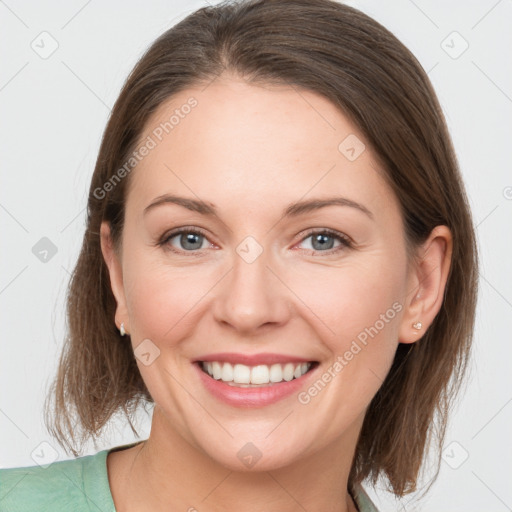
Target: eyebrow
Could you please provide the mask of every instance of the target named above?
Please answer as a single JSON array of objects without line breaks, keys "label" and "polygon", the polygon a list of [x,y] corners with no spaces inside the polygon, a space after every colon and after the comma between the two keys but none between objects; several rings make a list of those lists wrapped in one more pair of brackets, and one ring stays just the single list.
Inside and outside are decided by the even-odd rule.
[{"label": "eyebrow", "polygon": [[[290,204],[285,209],[283,213],[283,217],[294,217],[330,206],[344,206],[354,208],[366,214],[369,218],[374,219],[373,213],[363,205],[347,198],[341,197],[328,197],[330,198],[305,200]],[[158,197],[144,209],[144,215],[149,211],[158,206],[165,204],[176,204],[203,215],[212,216],[217,216],[217,212],[214,205],[203,201],[169,194],[166,194]]]}]

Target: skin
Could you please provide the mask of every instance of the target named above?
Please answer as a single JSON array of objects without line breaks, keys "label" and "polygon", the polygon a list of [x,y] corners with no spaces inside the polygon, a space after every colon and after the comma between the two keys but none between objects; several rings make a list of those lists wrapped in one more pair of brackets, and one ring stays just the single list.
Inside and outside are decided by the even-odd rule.
[{"label": "skin", "polygon": [[[107,464],[113,498],[118,511],[174,510],[223,511],[239,510],[242,503],[244,511],[357,510],[347,491],[348,476],[365,411],[389,370],[398,344],[417,342],[440,310],[450,263],[452,244],[449,228],[439,225],[417,251],[418,261],[408,261],[399,203],[385,181],[377,160],[361,133],[331,102],[313,92],[285,86],[253,86],[234,76],[224,74],[207,87],[190,88],[168,100],[152,115],[141,141],[193,95],[199,103],[131,172],[121,250],[113,249],[108,223],[101,225],[102,248],[117,303],[116,324],[123,322],[134,349],[147,338],[161,351],[149,366],[136,361],[155,404],[150,436],[145,443],[108,455]],[[219,401],[202,386],[191,363],[198,356],[215,352],[270,353],[290,354],[320,362],[317,372],[320,377],[366,328],[373,325],[396,302],[402,308],[336,376],[307,404],[300,403],[295,395],[268,406],[243,410]],[[282,217],[284,208],[295,201],[335,196],[344,197],[366,206],[373,218],[354,207],[330,206],[292,218]],[[207,216],[170,203],[143,211],[155,198],[167,193],[203,200],[217,207],[217,215]],[[173,228],[198,227],[206,232],[188,252],[178,234],[161,246],[156,243]],[[352,246],[345,246],[336,238],[327,238],[327,250],[313,243],[310,228],[337,230],[350,238]],[[366,150],[352,162],[337,147],[351,133],[366,144]],[[263,248],[263,253],[249,265],[235,249],[249,235]],[[263,454],[251,470],[242,464],[236,453],[249,441]],[[420,319],[420,331],[411,325]]]}]

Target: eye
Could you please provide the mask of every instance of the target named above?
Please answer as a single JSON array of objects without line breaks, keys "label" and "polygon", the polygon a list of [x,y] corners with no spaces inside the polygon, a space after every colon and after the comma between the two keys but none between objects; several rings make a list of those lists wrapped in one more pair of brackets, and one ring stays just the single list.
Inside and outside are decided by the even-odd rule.
[{"label": "eye", "polygon": [[[182,229],[170,233],[166,233],[158,243],[158,245],[167,247],[176,252],[192,252],[207,248],[210,244],[207,239],[205,234],[199,230],[195,229]],[[206,247],[203,246],[204,242],[207,242]]]},{"label": "eye", "polygon": [[[186,253],[195,254],[212,245],[208,240],[205,233],[196,228],[182,228],[165,234],[158,243],[158,245],[177,253]],[[336,231],[327,229],[316,230],[311,231],[302,239],[301,244],[311,238],[310,247],[303,249],[314,255],[321,253],[331,254],[347,248],[352,247],[351,240],[345,235]],[[336,241],[339,243],[335,246]]]},{"label": "eye", "polygon": [[[311,238],[310,247],[305,250],[312,250],[313,255],[314,254],[321,252],[333,253],[344,249],[348,247],[352,247],[351,240],[344,234],[328,229],[319,230],[311,231],[306,237],[302,239],[302,243]],[[340,243],[335,248],[334,246],[336,239]]]}]

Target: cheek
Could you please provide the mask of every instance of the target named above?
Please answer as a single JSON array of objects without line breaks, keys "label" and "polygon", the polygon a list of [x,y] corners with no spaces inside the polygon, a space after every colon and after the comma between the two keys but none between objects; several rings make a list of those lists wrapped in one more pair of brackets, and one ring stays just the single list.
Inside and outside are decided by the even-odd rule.
[{"label": "cheek", "polygon": [[[175,269],[164,268],[149,264],[138,269],[132,268],[132,278],[128,278],[129,290],[126,295],[131,331],[130,335],[134,351],[137,355],[137,346],[148,339],[159,349],[158,355],[147,367],[142,360],[137,359],[137,364],[143,379],[155,402],[160,403],[172,402],[173,409],[185,416],[185,412],[182,408],[183,402],[183,391],[175,379],[171,378],[177,368],[188,363],[184,351],[186,344],[181,342],[188,339],[192,339],[198,322],[198,309],[205,294],[212,286],[202,279],[195,273],[188,270],[181,273]],[[149,348],[150,354],[157,354],[156,349]]]},{"label": "cheek", "polygon": [[382,274],[378,272],[373,273],[370,267],[366,273],[348,272],[333,273],[322,289],[318,288],[305,300],[314,312],[318,312],[320,320],[316,320],[317,332],[327,333],[320,339],[329,352],[329,359],[311,386],[299,395],[299,402],[323,411],[330,419],[332,425],[325,430],[324,435],[337,435],[341,425],[348,425],[363,413],[381,386],[392,364],[397,349],[399,327],[403,306],[400,300],[399,276],[395,273]]},{"label": "cheek", "polygon": [[398,257],[395,261],[380,254],[378,263],[376,254],[371,258],[343,268],[329,269],[324,278],[316,274],[316,287],[297,284],[298,293],[310,309],[318,317],[315,321],[317,333],[322,333],[321,340],[328,352],[330,361],[326,366],[323,377],[333,384],[329,385],[331,401],[324,397],[326,403],[332,401],[335,411],[331,412],[342,421],[343,417],[348,417],[368,404],[382,383],[390,368],[397,348],[399,328],[403,307],[402,301],[405,278],[403,261]]},{"label": "cheek", "polygon": [[359,333],[366,333],[365,329],[374,326],[385,334],[398,334],[399,314],[403,306],[400,302],[403,295],[405,276],[401,265],[381,265],[369,261],[341,268],[330,268],[324,275],[312,274],[310,279],[302,279],[294,284],[294,289],[303,301],[318,318],[316,323],[323,323],[322,331],[328,334],[327,338],[331,338],[332,349],[343,349],[348,341],[358,337]]},{"label": "cheek", "polygon": [[189,270],[183,273],[156,268],[154,272],[146,270],[132,277],[130,281],[127,302],[132,332],[140,337],[149,338],[157,344],[164,339],[171,341],[174,339],[179,340],[193,324],[195,306],[209,288],[204,280],[200,279],[199,275]]}]

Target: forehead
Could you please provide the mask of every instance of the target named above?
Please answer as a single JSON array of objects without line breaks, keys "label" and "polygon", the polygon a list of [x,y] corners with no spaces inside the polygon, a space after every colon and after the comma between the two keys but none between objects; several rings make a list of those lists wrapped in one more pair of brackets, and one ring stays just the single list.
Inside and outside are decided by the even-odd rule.
[{"label": "forehead", "polygon": [[393,195],[382,176],[375,158],[357,127],[331,102],[317,93],[294,86],[252,85],[238,79],[219,77],[207,86],[191,88],[180,92],[162,104],[149,120],[140,140],[150,141],[151,148],[134,169],[129,195],[142,208],[152,199],[164,193],[174,192],[214,200],[220,204],[233,204],[236,198],[247,208],[293,201],[308,195],[317,196],[349,193],[354,200],[378,201],[387,200]]}]

